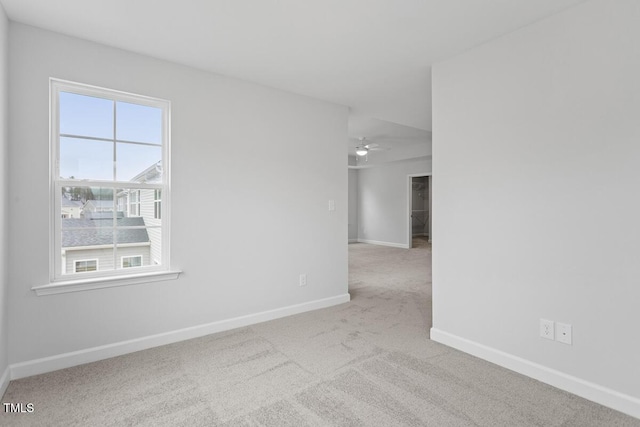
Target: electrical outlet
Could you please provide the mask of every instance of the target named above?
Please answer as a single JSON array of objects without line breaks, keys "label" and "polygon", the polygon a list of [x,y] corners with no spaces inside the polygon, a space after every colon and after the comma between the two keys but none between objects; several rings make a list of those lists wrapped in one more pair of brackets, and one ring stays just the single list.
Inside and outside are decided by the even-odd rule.
[{"label": "electrical outlet", "polygon": [[556,340],[565,344],[572,345],[572,325],[558,322],[556,325]]},{"label": "electrical outlet", "polygon": [[307,275],[305,274],[300,274],[299,277],[299,286],[306,286],[307,284]]},{"label": "electrical outlet", "polygon": [[540,336],[547,339],[554,340],[554,322],[550,320],[544,319],[540,319]]},{"label": "electrical outlet", "polygon": [[335,211],[335,200],[329,200],[328,203],[328,210],[331,211]]}]

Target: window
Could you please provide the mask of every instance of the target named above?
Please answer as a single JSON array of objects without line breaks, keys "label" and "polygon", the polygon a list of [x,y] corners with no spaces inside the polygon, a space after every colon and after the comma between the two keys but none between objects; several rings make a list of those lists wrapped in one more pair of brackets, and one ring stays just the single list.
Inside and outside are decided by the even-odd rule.
[{"label": "window", "polygon": [[[129,216],[135,217],[140,216],[140,191],[138,190],[134,190],[129,193]],[[158,190],[153,190],[156,191]]]},{"label": "window", "polygon": [[139,255],[135,256],[123,256],[121,259],[121,267],[124,268],[138,267],[142,266],[142,255]]},{"label": "window", "polygon": [[161,208],[162,190],[158,189],[154,191],[154,218],[157,219],[161,219]]},{"label": "window", "polygon": [[74,266],[74,272],[76,273],[97,271],[98,269],[98,260],[96,259],[93,259],[89,260],[79,260],[75,261]]},{"label": "window", "polygon": [[[69,82],[51,79],[51,150],[52,212],[51,282],[60,282],[62,286],[78,278],[73,276],[82,272],[81,278],[104,278],[111,281],[132,274],[125,270],[132,267],[143,269],[145,273],[169,274],[169,222],[166,214],[160,219],[160,195],[164,195],[164,202],[169,204],[169,127],[170,105],[167,101]],[[73,199],[83,209],[77,217],[62,212],[62,196]],[[151,265],[143,265],[143,258],[159,261]]]}]

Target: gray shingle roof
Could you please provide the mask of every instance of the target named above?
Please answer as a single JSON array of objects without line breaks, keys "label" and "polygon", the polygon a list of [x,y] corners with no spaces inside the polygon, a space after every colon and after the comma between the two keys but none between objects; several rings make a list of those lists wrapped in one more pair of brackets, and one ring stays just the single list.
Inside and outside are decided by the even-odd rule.
[{"label": "gray shingle roof", "polygon": [[[62,220],[62,248],[85,246],[108,245],[113,244],[114,233],[111,227],[113,223],[113,218],[92,219],[84,218],[68,218]],[[116,235],[117,243],[121,244],[126,243],[146,243],[150,241],[146,228],[138,229],[116,229]],[[118,227],[145,226],[144,219],[140,217],[130,217],[126,218],[120,218],[116,219]],[[81,229],[68,229],[77,227]]]},{"label": "gray shingle roof", "polygon": [[[114,215],[113,211],[110,211],[106,212],[85,212],[83,216],[85,219],[94,220],[106,220],[104,219],[112,220]],[[125,213],[121,211],[117,211],[116,214],[117,218],[123,218]],[[67,227],[71,227],[73,226],[69,226]]]},{"label": "gray shingle roof", "polygon": [[73,200],[68,199],[68,198],[63,196],[61,199],[61,205],[64,207],[75,207],[79,208],[82,207],[83,203],[79,201]]}]

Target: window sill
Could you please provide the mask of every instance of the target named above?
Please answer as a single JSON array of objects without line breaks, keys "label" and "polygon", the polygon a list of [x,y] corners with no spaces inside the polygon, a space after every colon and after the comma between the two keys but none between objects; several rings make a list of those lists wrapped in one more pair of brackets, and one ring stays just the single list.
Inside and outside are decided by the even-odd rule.
[{"label": "window sill", "polygon": [[161,272],[153,272],[147,273],[113,277],[102,277],[96,278],[53,282],[47,285],[35,286],[30,288],[39,296],[82,291],[139,284],[177,279],[182,271],[163,271]]}]

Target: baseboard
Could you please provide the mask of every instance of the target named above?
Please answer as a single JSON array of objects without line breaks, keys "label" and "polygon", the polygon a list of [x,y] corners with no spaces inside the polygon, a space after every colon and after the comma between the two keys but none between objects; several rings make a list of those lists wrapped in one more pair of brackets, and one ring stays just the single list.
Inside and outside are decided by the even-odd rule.
[{"label": "baseboard", "polygon": [[510,354],[431,327],[430,333],[432,340],[470,354],[540,381],[576,395],[627,414],[633,417],[640,418],[640,399],[567,374]]},{"label": "baseboard", "polygon": [[348,243],[357,243],[358,241],[358,239],[348,239]]},{"label": "baseboard", "polygon": [[406,244],[405,244],[386,242],[373,240],[363,239],[357,239],[357,242],[384,246],[399,248],[407,249],[410,247]]},{"label": "baseboard", "polygon": [[1,377],[0,378],[0,398],[2,398],[8,387],[11,378],[10,377],[10,366],[7,366],[4,371]]},{"label": "baseboard", "polygon": [[163,333],[62,354],[14,364],[10,365],[10,379],[17,379],[49,372],[105,359],[147,349],[203,336],[293,315],[345,303],[350,301],[350,294],[345,294],[262,312]]}]

